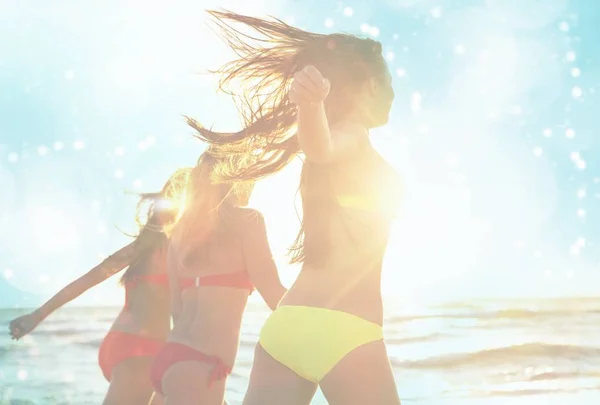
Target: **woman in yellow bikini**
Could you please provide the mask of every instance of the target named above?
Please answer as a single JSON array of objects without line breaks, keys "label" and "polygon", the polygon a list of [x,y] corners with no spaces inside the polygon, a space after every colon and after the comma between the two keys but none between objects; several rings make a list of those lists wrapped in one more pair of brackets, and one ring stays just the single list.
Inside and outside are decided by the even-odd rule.
[{"label": "woman in yellow bikini", "polygon": [[[225,39],[241,58],[221,67],[222,89],[233,83],[244,92],[239,98],[246,126],[241,132],[231,134],[219,133],[196,126],[205,139],[227,154],[252,153],[259,163],[237,168],[230,178],[260,178],[280,170],[300,151],[305,155],[300,185],[303,213],[302,228],[292,249],[292,262],[303,262],[302,270],[296,281],[262,328],[244,405],[308,405],[319,385],[331,405],[399,405],[400,401],[382,335],[383,312],[380,283],[383,258],[398,196],[399,180],[395,172],[371,146],[368,129],[386,124],[394,96],[390,74],[378,42],[345,34],[322,35],[299,30],[278,20],[252,18],[228,12],[211,12]],[[251,35],[234,28],[236,24],[259,32]]]}]

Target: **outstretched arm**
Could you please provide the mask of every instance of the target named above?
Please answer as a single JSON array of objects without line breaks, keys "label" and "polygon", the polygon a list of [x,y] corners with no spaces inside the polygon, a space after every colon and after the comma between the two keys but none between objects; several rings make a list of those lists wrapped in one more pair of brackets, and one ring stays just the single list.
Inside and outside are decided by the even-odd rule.
[{"label": "outstretched arm", "polygon": [[45,318],[57,309],[68,303],[78,297],[85,292],[125,268],[131,261],[133,253],[133,242],[117,251],[91,270],[65,287],[39,308],[35,311],[40,315],[41,319]]},{"label": "outstretched arm", "polygon": [[249,217],[245,221],[246,228],[244,233],[243,244],[243,248],[247,269],[253,283],[269,307],[274,310],[285,293],[287,289],[281,284],[276,265],[273,259],[267,237],[265,222],[263,216],[258,212],[253,210],[248,213]]},{"label": "outstretched arm", "polygon": [[36,326],[57,309],[76,298],[92,287],[100,283],[129,265],[134,251],[133,242],[113,254],[88,272],[65,287],[40,307],[30,314],[13,320],[10,325],[10,332],[13,338],[19,338],[33,330]]}]

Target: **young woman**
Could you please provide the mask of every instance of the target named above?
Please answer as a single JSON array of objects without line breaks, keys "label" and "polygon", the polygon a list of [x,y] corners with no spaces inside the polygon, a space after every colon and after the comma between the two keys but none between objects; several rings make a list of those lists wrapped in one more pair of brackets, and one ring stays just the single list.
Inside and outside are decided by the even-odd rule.
[{"label": "young woman", "polygon": [[99,364],[105,379],[111,383],[103,403],[107,405],[129,404],[134,405],[147,405],[153,391],[149,377],[150,367],[154,358],[164,343],[170,329],[170,299],[166,269],[166,258],[167,238],[163,230],[175,221],[179,212],[176,201],[177,191],[187,180],[189,171],[183,170],[173,175],[159,193],[141,195],[139,208],[144,201],[150,201],[148,219],[133,242],[119,250],[87,273],[64,288],[43,305],[31,313],[17,318],[10,323],[10,333],[15,340],[31,332],[51,313],[126,267],[121,282],[125,288],[125,304],[99,348]]},{"label": "young woman", "polygon": [[220,405],[224,403],[225,383],[234,363],[238,348],[242,316],[250,293],[256,288],[271,309],[275,308],[286,290],[281,284],[268,243],[264,220],[259,212],[246,208],[254,183],[237,182],[233,185],[216,183],[218,173],[232,163],[229,159],[217,160],[207,151],[198,165],[192,172],[186,196],[184,213],[173,228],[168,254],[168,270],[174,326],[164,346],[157,356],[151,371],[151,379],[159,398],[164,398],[165,405],[207,404]]},{"label": "young woman", "polygon": [[232,83],[242,94],[231,92],[238,99],[246,125],[241,131],[233,134],[217,133],[195,124],[204,139],[230,154],[252,154],[257,163],[235,167],[227,175],[233,180],[263,177],[281,169],[301,150],[305,155],[300,184],[303,212],[303,226],[292,249],[294,262],[304,262],[300,275],[261,330],[244,405],[308,405],[319,385],[331,405],[398,405],[400,401],[383,339],[382,329],[383,313],[380,283],[383,257],[395,208],[399,200],[399,178],[392,168],[371,146],[368,129],[386,124],[394,96],[390,74],[378,42],[345,34],[322,35],[299,30],[280,21],[253,18],[232,13],[211,11],[226,41],[240,57],[220,69],[222,90]]}]

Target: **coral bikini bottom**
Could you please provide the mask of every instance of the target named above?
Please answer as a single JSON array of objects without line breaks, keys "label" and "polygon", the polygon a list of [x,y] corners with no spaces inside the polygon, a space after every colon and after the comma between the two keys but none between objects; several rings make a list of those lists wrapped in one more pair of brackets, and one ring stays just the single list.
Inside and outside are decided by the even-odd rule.
[{"label": "coral bikini bottom", "polygon": [[166,342],[156,357],[150,373],[150,378],[156,392],[163,394],[162,389],[162,379],[166,371],[173,365],[179,362],[186,361],[195,361],[212,364],[214,366],[209,378],[208,385],[209,387],[216,381],[224,379],[231,373],[232,368],[224,363],[218,356],[210,355],[200,352],[186,345],[173,342]]},{"label": "coral bikini bottom", "polygon": [[104,339],[99,349],[99,365],[106,380],[110,381],[113,368],[121,362],[130,358],[137,357],[155,357],[166,343],[164,341],[145,338],[138,335],[117,331],[110,331]]}]

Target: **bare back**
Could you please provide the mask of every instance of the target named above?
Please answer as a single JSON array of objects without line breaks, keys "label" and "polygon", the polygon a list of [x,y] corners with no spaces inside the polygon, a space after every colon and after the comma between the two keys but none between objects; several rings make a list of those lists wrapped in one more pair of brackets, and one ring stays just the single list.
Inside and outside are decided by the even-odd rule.
[{"label": "bare back", "polygon": [[380,290],[382,263],[398,198],[399,181],[397,175],[389,165],[370,147],[362,152],[360,156],[334,164],[315,168],[312,174],[326,177],[330,190],[320,190],[328,195],[322,197],[335,200],[332,208],[322,220],[322,231],[328,235],[328,247],[323,264],[315,268],[305,265],[296,282],[285,297],[284,304],[295,305],[306,305],[330,308],[352,313],[377,323],[382,323],[382,307]]},{"label": "bare back", "polygon": [[[171,283],[173,294],[179,294],[181,310],[170,336],[168,340],[188,345],[202,352],[219,356],[226,364],[232,364],[236,356],[242,317],[250,291],[246,289],[219,285],[207,285],[184,289]],[[177,254],[177,245],[170,246],[169,270],[172,280],[179,280],[216,275],[247,274],[261,291],[261,276],[257,274],[256,267],[261,273],[271,271],[270,265],[276,272],[267,276],[269,285],[266,290],[281,287],[268,246],[266,251],[252,246],[257,242],[266,243],[266,233],[259,223],[262,218],[257,211],[235,207],[226,212],[235,227],[225,242],[210,241],[202,259],[191,258],[186,262],[182,262]],[[264,298],[265,293],[260,291]]]}]

